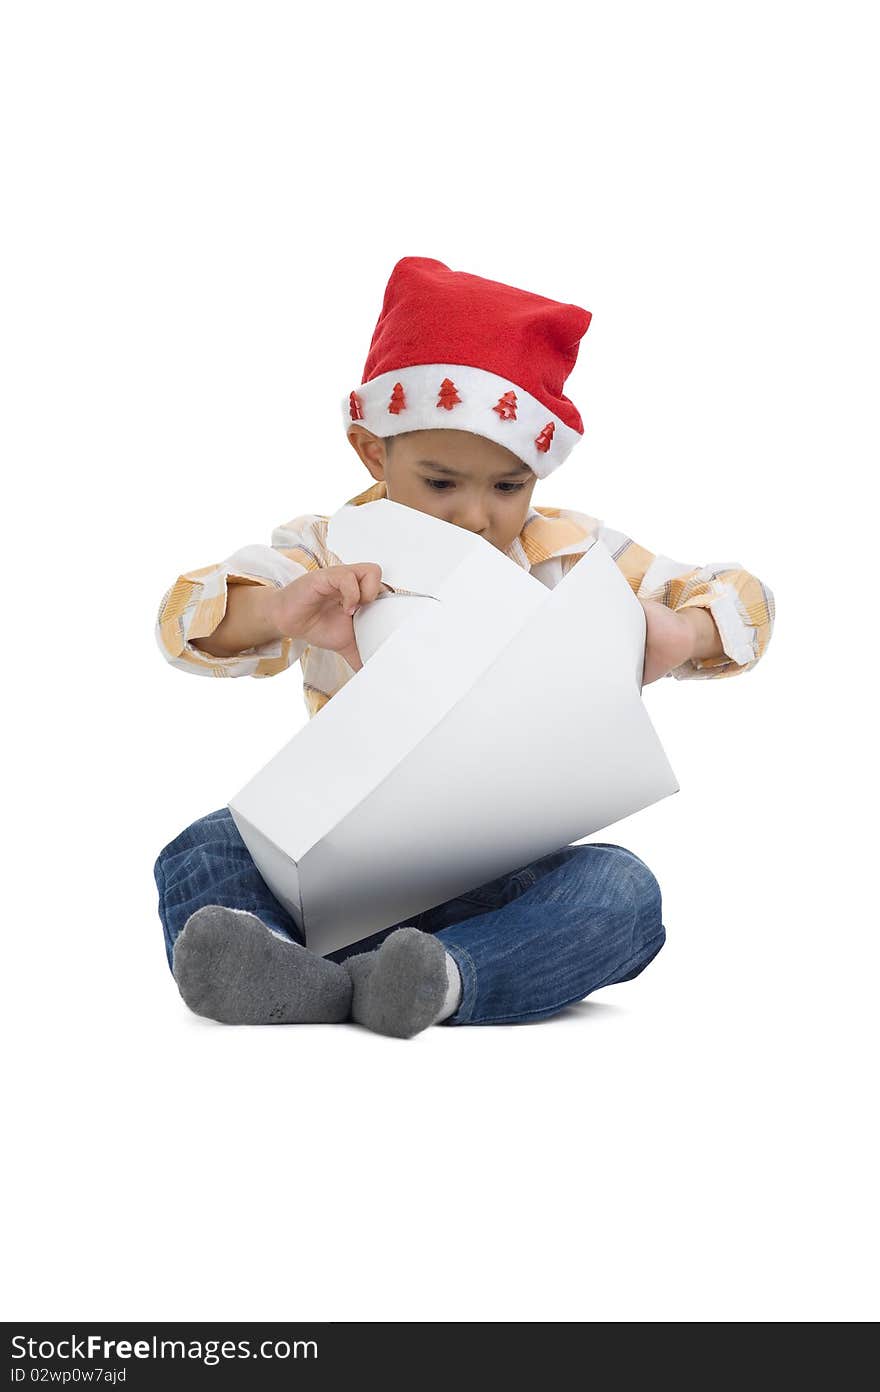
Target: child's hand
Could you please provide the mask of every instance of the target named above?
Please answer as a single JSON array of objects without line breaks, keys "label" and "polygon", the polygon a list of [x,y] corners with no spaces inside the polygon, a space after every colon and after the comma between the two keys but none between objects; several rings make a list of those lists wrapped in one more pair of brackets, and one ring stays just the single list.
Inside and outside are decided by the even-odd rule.
[{"label": "child's hand", "polygon": [[682,613],[676,613],[667,606],[657,601],[647,600],[640,602],[645,613],[647,626],[645,656],[642,685],[649,684],[689,659],[693,654],[696,643],[696,630]]},{"label": "child's hand", "polygon": [[281,636],[304,638],[315,646],[337,652],[357,671],[363,666],[356,645],[353,626],[353,615],[357,608],[376,599],[380,591],[387,591],[391,588],[381,582],[381,567],[375,563],[336,564],[318,569],[298,578],[272,595],[272,620]]}]

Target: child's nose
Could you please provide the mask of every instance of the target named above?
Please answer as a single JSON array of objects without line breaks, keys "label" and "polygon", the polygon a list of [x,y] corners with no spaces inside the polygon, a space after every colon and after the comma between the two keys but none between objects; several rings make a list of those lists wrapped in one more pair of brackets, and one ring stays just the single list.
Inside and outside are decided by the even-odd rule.
[{"label": "child's nose", "polygon": [[484,535],[489,529],[489,521],[483,508],[475,505],[470,507],[460,507],[454,512],[453,520],[456,525],[480,535]]}]

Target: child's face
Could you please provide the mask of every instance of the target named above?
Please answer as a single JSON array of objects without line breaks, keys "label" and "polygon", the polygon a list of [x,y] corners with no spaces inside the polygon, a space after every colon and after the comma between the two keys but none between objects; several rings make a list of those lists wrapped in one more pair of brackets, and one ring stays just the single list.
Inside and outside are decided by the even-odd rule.
[{"label": "child's face", "polygon": [[387,498],[474,532],[502,551],[507,550],[523,527],[537,476],[509,450],[483,437],[469,432],[447,429],[413,431],[396,436],[387,455],[383,440],[362,429],[348,435],[375,480],[385,480]]}]

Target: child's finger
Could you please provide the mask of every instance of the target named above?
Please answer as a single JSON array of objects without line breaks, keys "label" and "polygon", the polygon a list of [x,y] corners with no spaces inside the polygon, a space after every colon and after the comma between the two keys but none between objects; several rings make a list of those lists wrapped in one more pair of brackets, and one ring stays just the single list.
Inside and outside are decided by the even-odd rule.
[{"label": "child's finger", "polygon": [[363,563],[352,567],[351,571],[358,586],[358,591],[353,608],[346,608],[345,613],[352,613],[359,605],[369,603],[377,597],[381,584],[381,568],[374,563]]},{"label": "child's finger", "polygon": [[357,575],[351,571],[345,571],[340,578],[340,590],[344,612],[348,615],[352,615],[361,602],[361,587]]},{"label": "child's finger", "polygon": [[376,599],[381,591],[389,587],[383,585],[381,578],[381,572],[377,570],[371,572],[366,576],[362,578],[361,585],[361,593],[363,602],[370,602]]},{"label": "child's finger", "polygon": [[359,587],[354,576],[341,568],[332,570],[328,568],[320,576],[318,580],[319,591],[325,599],[330,599],[335,592],[336,599],[340,606],[348,614],[352,605],[356,607],[359,599]]},{"label": "child's finger", "polygon": [[360,597],[362,603],[367,603],[376,598],[382,585],[381,576],[381,567],[375,563],[359,563],[352,567],[360,583]]}]

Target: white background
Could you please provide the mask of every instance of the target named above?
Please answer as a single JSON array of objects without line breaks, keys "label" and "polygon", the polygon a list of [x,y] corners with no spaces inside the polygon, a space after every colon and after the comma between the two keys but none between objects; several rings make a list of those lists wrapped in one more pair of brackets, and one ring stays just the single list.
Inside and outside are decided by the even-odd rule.
[{"label": "white background", "polygon": [[[373,5],[152,3],[6,3],[2,23],[2,353],[5,587],[5,977],[7,1318],[639,1321],[864,1320],[876,1317],[876,790],[875,737],[877,380],[876,60],[866,4]],[[668,945],[644,975],[530,1027],[435,1028],[407,1042],[351,1026],[231,1029],[189,1014],[166,967],[152,868],[159,850],[193,819],[224,804],[306,721],[298,667],[268,681],[206,681],[164,664],[152,632],[160,597],[183,569],[213,563],[303,511],[330,513],[371,482],[343,435],[339,402],[358,383],[390,270],[402,255],[419,255],[591,309],[594,317],[567,388],[585,420],[585,438],[532,501],[582,509],[682,562],[737,561],[762,578],[777,598],[777,633],[757,669],[733,680],[655,683],[643,695],[682,791],[599,835],[642,855],[661,881]]]}]

